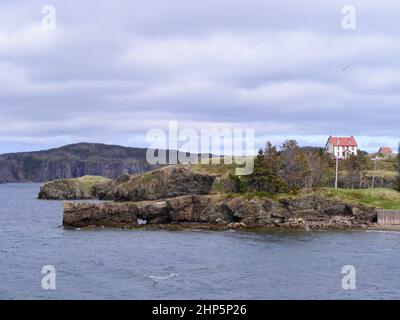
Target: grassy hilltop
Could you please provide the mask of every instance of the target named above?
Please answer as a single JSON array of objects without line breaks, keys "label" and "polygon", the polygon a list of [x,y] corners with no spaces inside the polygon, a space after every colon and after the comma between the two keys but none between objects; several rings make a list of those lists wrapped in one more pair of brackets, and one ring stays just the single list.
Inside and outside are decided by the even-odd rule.
[{"label": "grassy hilltop", "polygon": [[324,188],[320,188],[312,192],[325,197],[351,203],[361,204],[391,210],[400,210],[400,192],[395,190],[386,188],[366,189],[344,189]]}]

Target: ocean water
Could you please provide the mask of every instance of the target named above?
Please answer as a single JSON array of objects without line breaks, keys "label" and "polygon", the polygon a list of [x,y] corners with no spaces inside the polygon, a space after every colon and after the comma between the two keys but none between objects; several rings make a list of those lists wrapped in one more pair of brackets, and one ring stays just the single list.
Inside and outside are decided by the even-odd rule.
[{"label": "ocean water", "polygon": [[[280,232],[264,233],[186,231],[150,231],[104,230],[89,231],[79,230],[65,230],[59,227],[62,221],[62,202],[56,201],[36,200],[40,184],[0,184],[0,299],[398,299],[400,295],[400,232],[321,232],[287,233]],[[43,276],[41,272],[43,265],[54,265],[56,272],[56,290],[44,290],[41,285]],[[356,290],[346,290],[342,289],[342,268],[346,265],[353,265],[356,271]]]}]

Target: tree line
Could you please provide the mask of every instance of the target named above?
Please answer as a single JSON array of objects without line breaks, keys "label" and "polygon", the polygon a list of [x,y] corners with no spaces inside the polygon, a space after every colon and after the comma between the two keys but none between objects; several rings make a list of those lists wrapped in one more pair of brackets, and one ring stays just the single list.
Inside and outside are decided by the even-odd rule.
[{"label": "tree line", "polygon": [[[295,191],[306,188],[323,187],[330,187],[334,185],[335,175],[335,159],[322,148],[301,148],[295,140],[286,140],[281,146],[277,146],[268,141],[264,148],[260,149],[254,161],[254,170],[252,174],[248,176],[238,177],[232,177],[236,185],[237,192],[260,192],[275,193]],[[371,181],[367,174],[371,167],[370,160],[365,152],[359,152],[357,156],[352,156],[347,159],[340,161],[340,173],[339,186],[350,188],[369,188]],[[398,165],[399,177],[396,182],[396,186],[400,191],[400,154],[398,157]]]}]

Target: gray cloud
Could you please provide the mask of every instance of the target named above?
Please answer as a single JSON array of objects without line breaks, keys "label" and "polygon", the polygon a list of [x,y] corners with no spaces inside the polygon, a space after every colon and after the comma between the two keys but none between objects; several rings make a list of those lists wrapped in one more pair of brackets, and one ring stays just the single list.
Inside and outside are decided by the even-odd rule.
[{"label": "gray cloud", "polygon": [[393,1],[352,1],[357,10],[357,29],[349,32],[341,28],[341,1],[295,1],[285,0],[274,3],[259,0],[241,1],[185,1],[181,0],[159,1],[53,1],[57,15],[57,31],[43,31],[40,26],[42,1],[10,1],[0,3],[0,152],[43,148],[82,140],[145,146],[144,137],[148,129],[167,127],[167,120],[178,120],[183,128],[230,127],[254,128],[260,146],[267,138],[277,142],[286,137],[296,137],[303,144],[322,145],[329,134],[352,134],[358,137],[364,149],[373,150],[382,144],[395,145],[399,135],[400,75],[400,52],[398,16],[400,3]]}]

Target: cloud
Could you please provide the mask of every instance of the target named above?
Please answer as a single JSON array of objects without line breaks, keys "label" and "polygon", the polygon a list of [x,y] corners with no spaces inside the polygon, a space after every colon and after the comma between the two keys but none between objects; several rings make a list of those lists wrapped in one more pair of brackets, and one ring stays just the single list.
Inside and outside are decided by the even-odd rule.
[{"label": "cloud", "polygon": [[[167,126],[169,120],[178,120],[181,126],[199,129],[214,126],[254,128],[259,145],[268,139],[277,140],[296,136],[302,144],[323,145],[329,134],[354,134],[371,151],[381,144],[393,145],[398,139],[400,70],[397,14],[400,4],[385,0],[378,3],[353,1],[357,11],[357,28],[354,32],[341,29],[341,1],[322,2],[307,0],[300,5],[295,1],[285,0],[275,3],[256,0],[231,2],[226,0],[194,2],[171,0],[166,7],[165,1],[89,1],[54,1],[57,15],[57,31],[49,32],[40,28],[42,1],[0,3],[0,152],[11,151],[16,145],[23,149],[35,149],[83,140],[145,146],[144,137],[149,129]],[[297,10],[286,10],[295,4]]]}]

